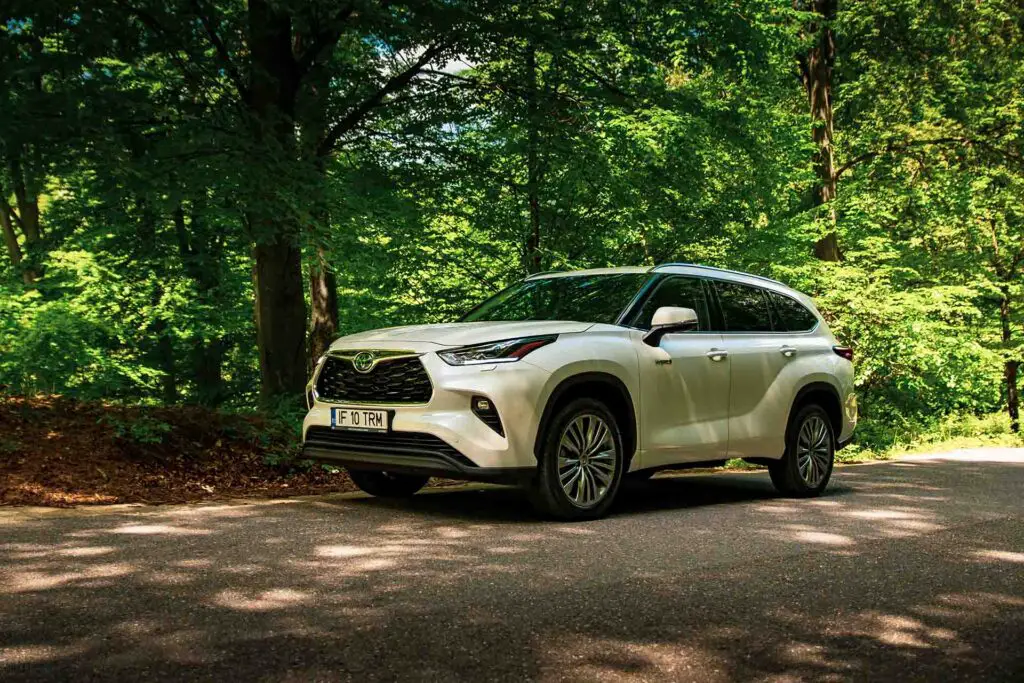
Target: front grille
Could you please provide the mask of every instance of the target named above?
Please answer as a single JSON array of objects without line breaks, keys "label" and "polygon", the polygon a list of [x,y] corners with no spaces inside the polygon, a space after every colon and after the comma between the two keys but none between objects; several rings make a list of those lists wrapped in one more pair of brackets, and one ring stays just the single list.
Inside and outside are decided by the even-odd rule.
[{"label": "front grille", "polygon": [[329,356],[325,361],[317,380],[316,389],[320,400],[332,402],[379,403],[428,403],[432,394],[432,383],[419,357],[404,357],[391,360],[383,359],[368,373],[357,372],[351,359]]},{"label": "front grille", "polygon": [[431,434],[415,432],[363,432],[319,426],[311,426],[306,433],[306,442],[327,445],[342,450],[356,452],[400,455],[443,456],[456,461],[465,466],[477,466],[455,448],[440,438]]}]

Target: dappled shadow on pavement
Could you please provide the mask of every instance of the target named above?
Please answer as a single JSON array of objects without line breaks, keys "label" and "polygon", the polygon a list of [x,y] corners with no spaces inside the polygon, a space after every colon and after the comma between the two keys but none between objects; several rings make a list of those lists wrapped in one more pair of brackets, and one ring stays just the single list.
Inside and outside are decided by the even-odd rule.
[{"label": "dappled shadow on pavement", "polygon": [[826,680],[853,679],[1007,680],[1024,672],[1019,640],[1024,633],[1024,528],[1021,498],[1024,464],[1007,461],[910,461],[840,470],[832,494],[812,501],[776,498],[765,474],[722,474],[666,478],[631,487],[611,519],[583,524],[541,523],[531,516],[520,492],[500,489],[444,491],[400,503],[366,499],[302,501],[91,512],[3,513],[0,527],[0,680],[249,678],[254,679],[573,680]]}]

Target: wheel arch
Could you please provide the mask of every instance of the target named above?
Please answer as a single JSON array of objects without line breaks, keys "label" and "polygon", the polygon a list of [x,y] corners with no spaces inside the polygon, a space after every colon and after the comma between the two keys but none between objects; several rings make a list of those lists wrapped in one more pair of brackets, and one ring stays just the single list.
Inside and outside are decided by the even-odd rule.
[{"label": "wheel arch", "polygon": [[619,422],[627,455],[626,466],[627,470],[636,452],[638,444],[637,423],[635,404],[625,383],[618,377],[608,372],[588,371],[566,377],[559,382],[551,392],[546,401],[536,436],[534,450],[537,460],[541,462],[544,439],[551,422],[560,406],[576,398],[584,397],[597,399],[606,405]]},{"label": "wheel arch", "polygon": [[843,416],[842,403],[839,390],[829,382],[823,381],[813,381],[800,388],[793,399],[787,419],[787,435],[793,417],[800,409],[809,404],[818,404],[824,409],[828,416],[836,439],[838,439],[843,429]]}]

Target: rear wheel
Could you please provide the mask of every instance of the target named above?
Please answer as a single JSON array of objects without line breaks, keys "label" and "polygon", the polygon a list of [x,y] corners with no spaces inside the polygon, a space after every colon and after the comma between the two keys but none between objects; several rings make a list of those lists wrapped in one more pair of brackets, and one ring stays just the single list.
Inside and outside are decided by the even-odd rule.
[{"label": "rear wheel", "polygon": [[613,414],[603,403],[589,398],[581,398],[572,401],[559,410],[550,424],[543,440],[537,479],[531,492],[534,505],[544,514],[561,519],[572,520],[594,519],[605,515],[612,505],[622,479],[625,459],[622,434]]},{"label": "rear wheel", "polygon": [[785,495],[799,497],[818,496],[828,484],[834,464],[835,436],[828,415],[823,408],[813,403],[800,409],[793,418],[787,430],[786,450],[783,458],[769,465],[769,472],[773,483],[779,492]]},{"label": "rear wheel", "polygon": [[362,491],[377,497],[411,497],[427,483],[429,476],[399,474],[387,472],[352,469],[349,473],[352,480]]}]

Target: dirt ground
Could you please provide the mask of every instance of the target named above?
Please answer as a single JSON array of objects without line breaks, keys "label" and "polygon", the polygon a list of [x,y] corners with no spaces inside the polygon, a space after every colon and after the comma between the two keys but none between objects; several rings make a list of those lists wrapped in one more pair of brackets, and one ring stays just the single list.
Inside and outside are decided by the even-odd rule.
[{"label": "dirt ground", "polygon": [[354,485],[343,471],[331,472],[322,467],[294,463],[299,448],[294,434],[259,417],[227,414],[196,407],[128,407],[84,402],[58,397],[22,397],[0,396],[0,505],[38,505],[61,506],[120,503],[179,503],[227,497],[279,497],[354,490]]}]

